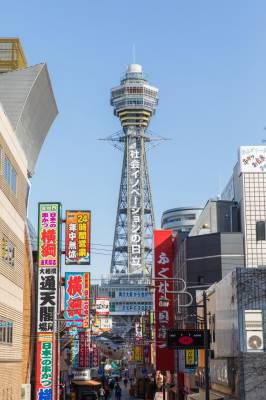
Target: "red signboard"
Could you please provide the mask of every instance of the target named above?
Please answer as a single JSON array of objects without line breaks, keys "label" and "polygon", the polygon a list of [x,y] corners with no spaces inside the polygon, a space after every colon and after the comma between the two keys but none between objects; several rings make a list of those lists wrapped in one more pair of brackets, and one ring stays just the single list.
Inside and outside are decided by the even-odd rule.
[{"label": "red signboard", "polygon": [[85,345],[85,331],[80,331],[78,335],[79,337],[79,347],[78,360],[79,360],[78,364],[79,368],[85,368],[85,364],[86,364],[85,360],[86,356]]},{"label": "red signboard", "polygon": [[[174,288],[173,279],[173,247],[172,230],[155,230],[154,235],[155,279],[155,332],[156,354],[156,369],[161,371],[174,370],[174,351],[170,349],[167,349],[167,330],[174,327],[174,299],[173,294]],[[167,299],[167,301],[159,301],[163,299]]]},{"label": "red signboard", "polygon": [[96,344],[93,344],[92,349],[92,367],[98,367],[99,365],[99,352]]}]

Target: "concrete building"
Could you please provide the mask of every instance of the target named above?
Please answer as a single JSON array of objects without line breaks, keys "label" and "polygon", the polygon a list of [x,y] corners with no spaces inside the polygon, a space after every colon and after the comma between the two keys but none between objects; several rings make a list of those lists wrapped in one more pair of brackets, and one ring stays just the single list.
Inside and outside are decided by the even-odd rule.
[{"label": "concrete building", "polygon": [[266,238],[265,231],[266,209],[266,146],[241,146],[239,150],[238,161],[233,171],[233,174],[222,194],[222,199],[236,201],[239,205],[241,212],[240,216],[241,222],[241,227],[244,237],[244,243],[246,267],[257,267],[266,266]]},{"label": "concrete building", "polygon": [[[266,318],[265,314],[266,256],[266,232],[265,228],[266,212],[266,146],[242,146],[239,151],[238,160],[232,175],[221,196],[221,200],[208,202],[188,238],[199,241],[198,251],[205,251],[209,248],[215,249],[214,244],[210,241],[213,236],[224,230],[227,235],[233,235],[234,239],[229,240],[230,253],[228,257],[232,271],[227,268],[222,276],[222,280],[213,285],[207,290],[208,298],[209,327],[212,339],[210,367],[212,394],[215,398],[244,400],[265,399],[266,388],[265,383],[265,324]],[[203,366],[201,362],[196,375],[199,385],[204,387],[203,378]],[[200,276],[202,271],[206,271],[208,260],[202,265],[198,265],[197,272]],[[194,398],[204,398],[204,391],[201,387],[199,396]],[[190,265],[186,268],[190,274],[194,267]],[[205,245],[200,242],[200,238],[206,241]],[[234,241],[238,236],[238,244]],[[235,268],[242,264],[242,268]],[[211,276],[209,271],[206,275]]]},{"label": "concrete building", "polygon": [[239,211],[239,207],[237,202],[231,201],[210,199],[207,202],[201,213],[198,217],[196,221],[189,234],[189,236],[194,236],[220,232],[236,232],[240,231]]},{"label": "concrete building", "polygon": [[0,234],[1,246],[0,269],[0,400],[6,399],[15,400],[30,396],[30,379],[32,364],[34,332],[31,323],[33,315],[32,304],[34,300],[34,275],[31,243],[27,220],[27,206],[30,187],[30,177],[33,173],[35,164],[44,139],[57,113],[57,109],[46,65],[42,64],[27,68],[26,60],[18,39],[0,39],[0,46],[0,215]]},{"label": "concrete building", "polygon": [[174,231],[174,235],[178,234],[182,241],[189,233],[193,227],[202,211],[202,208],[194,207],[180,207],[178,208],[170,209],[163,212],[161,223],[161,229],[171,229]]},{"label": "concrete building", "polygon": [[[211,386],[213,391],[223,399],[252,400],[264,400],[266,391],[266,354],[265,350],[266,336],[266,301],[265,292],[266,268],[237,268],[222,280],[209,288],[207,292],[208,304],[208,328],[210,328],[212,357],[210,361]],[[202,364],[198,370],[198,377],[203,376]],[[202,299],[200,294],[198,300],[199,304]]]},{"label": "concrete building", "polygon": [[[244,266],[243,234],[240,231],[240,227],[238,221],[239,210],[236,203],[232,201],[209,200],[202,211],[190,233],[183,241],[177,236],[175,240],[174,263],[174,270],[175,276],[183,279],[187,282],[189,286],[203,285],[204,287],[220,280],[237,266]],[[195,289],[189,289],[192,295],[195,303]],[[179,314],[179,319],[182,320],[183,316]]]},{"label": "concrete building", "polygon": [[102,279],[99,288],[99,296],[109,297],[110,301],[110,314],[112,317],[113,323],[113,327],[112,329],[113,333],[121,335],[123,337],[133,335],[134,327],[134,322],[144,313],[153,309],[153,296],[151,292],[148,288],[148,285],[151,284],[151,278],[148,276],[144,276],[141,274],[128,275],[124,274],[117,274]]}]

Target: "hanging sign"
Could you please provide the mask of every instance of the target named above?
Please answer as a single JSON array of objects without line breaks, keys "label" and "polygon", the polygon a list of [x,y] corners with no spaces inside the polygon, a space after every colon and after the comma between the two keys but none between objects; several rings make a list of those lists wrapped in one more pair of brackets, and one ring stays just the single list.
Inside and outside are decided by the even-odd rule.
[{"label": "hanging sign", "polygon": [[96,300],[96,315],[101,316],[108,316],[109,314],[109,298],[107,297],[97,297]]},{"label": "hanging sign", "polygon": [[68,265],[74,264],[83,265],[90,265],[90,235],[91,215],[91,211],[69,211],[69,209],[66,213],[66,223],[65,246],[65,264]]},{"label": "hanging sign", "polygon": [[58,284],[60,240],[59,233],[60,232],[59,225],[61,206],[59,203],[39,203],[38,210],[38,272],[37,295],[37,339],[36,362],[36,400],[40,400],[45,397],[48,400],[55,399],[56,393],[55,386],[57,345],[53,334],[56,330],[57,318],[57,296]]},{"label": "hanging sign", "polygon": [[89,326],[90,292],[90,272],[65,272],[65,319],[67,320],[66,325],[68,326],[73,325],[81,327],[88,328]]},{"label": "hanging sign", "polygon": [[174,289],[173,280],[173,249],[172,230],[154,230],[154,237],[155,279],[155,332],[156,354],[156,370],[174,370],[174,351],[167,348],[167,333],[168,329],[173,327],[174,323],[174,304],[173,293]]}]

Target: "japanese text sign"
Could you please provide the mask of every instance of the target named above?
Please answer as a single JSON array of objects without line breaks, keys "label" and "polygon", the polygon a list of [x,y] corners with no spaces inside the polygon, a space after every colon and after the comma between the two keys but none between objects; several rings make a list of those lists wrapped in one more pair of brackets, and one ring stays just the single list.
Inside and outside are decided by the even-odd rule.
[{"label": "japanese text sign", "polygon": [[107,297],[97,297],[96,300],[96,315],[103,316],[108,316],[109,314],[109,298]]},{"label": "japanese text sign", "polygon": [[89,320],[90,298],[90,273],[86,272],[65,272],[65,319],[68,320],[67,326],[75,324],[77,326],[87,328],[89,327]]},{"label": "japanese text sign", "polygon": [[66,213],[66,223],[65,246],[65,264],[68,265],[74,264],[85,265],[90,265],[90,233],[91,215],[90,211],[71,211],[67,210]]},{"label": "japanese text sign", "polygon": [[49,267],[53,266],[57,267],[59,259],[59,223],[60,203],[39,203],[39,210],[38,237],[38,263],[39,267]]},{"label": "japanese text sign", "polygon": [[37,322],[37,331],[43,333],[54,332],[55,328],[55,323],[57,308],[57,289],[58,271],[56,267],[49,268],[48,266],[43,268],[38,268],[38,299]]},{"label": "japanese text sign", "polygon": [[37,309],[37,341],[36,364],[36,400],[42,400],[44,399],[48,400],[55,399],[56,393],[53,389],[56,375],[56,362],[55,358],[57,346],[56,341],[52,339],[56,327],[57,311],[58,304],[57,299],[58,276],[60,260],[60,219],[61,207],[60,203],[39,203],[38,208],[38,275],[37,298],[38,302]]},{"label": "japanese text sign", "polygon": [[239,152],[239,173],[245,172],[258,173],[256,172],[262,173],[266,171],[266,146],[241,146]]},{"label": "japanese text sign", "polygon": [[48,400],[52,400],[53,386],[53,344],[51,338],[39,338],[37,342],[37,348],[36,371],[36,399],[39,400],[47,399]]},{"label": "japanese text sign", "polygon": [[[155,332],[156,354],[156,370],[170,370],[174,369],[174,352],[167,348],[167,330],[173,327],[174,321],[174,306],[173,291],[174,287],[173,282],[173,247],[172,230],[154,230],[154,238],[155,286]],[[160,301],[163,299],[168,301]]]}]

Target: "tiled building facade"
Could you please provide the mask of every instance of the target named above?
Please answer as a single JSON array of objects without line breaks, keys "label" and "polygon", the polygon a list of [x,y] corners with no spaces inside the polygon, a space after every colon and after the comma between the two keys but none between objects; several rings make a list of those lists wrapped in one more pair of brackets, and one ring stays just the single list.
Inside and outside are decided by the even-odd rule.
[{"label": "tiled building facade", "polygon": [[33,174],[36,161],[44,139],[57,113],[56,106],[46,65],[42,64],[27,68],[25,60],[17,65],[16,70],[8,69],[2,70],[3,61],[1,57],[5,57],[5,63],[9,53],[14,57],[14,45],[19,43],[18,39],[0,40],[0,56],[0,240],[1,244],[0,263],[0,400],[18,400],[30,398],[30,386],[35,332],[32,323],[34,311],[34,275],[32,257],[32,252],[27,221],[27,209],[30,184],[30,178]]},{"label": "tiled building facade", "polygon": [[259,267],[266,266],[266,205],[266,146],[241,146],[239,152],[238,162],[234,169],[233,175],[223,193],[222,198],[228,200],[234,200],[240,205],[241,219],[241,228],[244,238],[245,267]]}]

